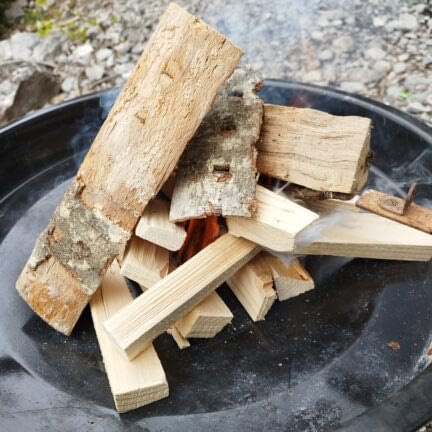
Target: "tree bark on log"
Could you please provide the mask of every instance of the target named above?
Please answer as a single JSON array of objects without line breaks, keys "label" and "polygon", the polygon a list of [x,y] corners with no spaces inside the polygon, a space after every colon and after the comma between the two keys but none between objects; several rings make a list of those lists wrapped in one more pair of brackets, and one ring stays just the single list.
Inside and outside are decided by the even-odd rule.
[{"label": "tree bark on log", "polygon": [[210,112],[205,118],[181,158],[177,172],[176,182],[171,201],[170,221],[182,221],[194,218],[203,218],[210,215],[237,216],[251,217],[255,212],[256,164],[256,153],[255,144],[259,137],[263,114],[263,101],[255,94],[261,86],[261,78],[249,70],[237,69],[216,99]]},{"label": "tree bark on log", "polygon": [[171,173],[187,143],[192,137],[225,81],[232,73],[242,53],[224,37],[178,6],[171,4],[162,17],[144,52],[95,139],[78,173],[48,227],[41,235],[29,260],[17,282],[17,289],[26,302],[49,324],[66,335],[70,334],[89,298],[97,288],[113,259],[122,254],[130,235],[149,200],[155,195]]}]

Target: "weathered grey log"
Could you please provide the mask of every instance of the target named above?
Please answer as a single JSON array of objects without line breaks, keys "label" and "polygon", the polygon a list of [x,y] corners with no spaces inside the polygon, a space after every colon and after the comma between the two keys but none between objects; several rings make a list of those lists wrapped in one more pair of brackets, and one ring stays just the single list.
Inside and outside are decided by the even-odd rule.
[{"label": "weathered grey log", "polygon": [[75,179],[57,210],[48,228],[42,233],[30,258],[17,282],[17,289],[26,302],[49,324],[64,334],[70,333],[92,293],[96,290],[113,259],[122,254],[130,235],[149,200],[157,193],[174,168],[187,143],[192,137],[223,85],[235,68],[242,52],[213,29],[175,4],[171,4],[162,17],[144,52],[95,139]]},{"label": "weathered grey log", "polygon": [[172,197],[170,212],[170,221],[182,221],[194,218],[201,218],[211,215],[236,216],[250,217],[255,213],[256,163],[256,153],[255,144],[259,137],[263,114],[263,102],[256,94],[262,83],[261,78],[249,69],[237,69],[216,99],[211,110],[202,123],[180,159],[175,186]]}]

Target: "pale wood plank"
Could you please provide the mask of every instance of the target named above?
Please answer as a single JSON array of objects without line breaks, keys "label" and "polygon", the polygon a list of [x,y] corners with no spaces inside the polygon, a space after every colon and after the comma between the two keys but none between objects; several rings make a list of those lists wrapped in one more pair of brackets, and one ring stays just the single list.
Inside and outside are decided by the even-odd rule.
[{"label": "pale wood plank", "polygon": [[180,249],[186,238],[186,232],[183,226],[169,221],[169,215],[170,207],[169,203],[160,199],[152,199],[145,209],[143,214],[135,230],[136,236],[167,249],[171,251],[176,251]]},{"label": "pale wood plank", "polygon": [[176,343],[179,349],[185,349],[189,347],[190,347],[190,343],[187,338],[183,337],[176,327],[174,325],[167,330],[167,333],[172,336],[172,337]]},{"label": "pale wood plank", "polygon": [[257,213],[253,218],[227,217],[226,219],[229,231],[233,235],[248,239],[264,247],[277,251],[289,252],[293,251],[295,239],[299,233],[319,217],[318,215],[286,198],[258,185],[257,188]]},{"label": "pale wood plank", "polygon": [[[154,197],[174,168],[187,143],[192,137],[224,83],[234,70],[242,52],[224,37],[207,25],[172,2],[161,18],[141,57],[97,135],[76,177],[55,214],[49,226],[40,237],[30,258],[17,283],[17,289],[26,302],[49,324],[65,334],[70,334],[90,295],[98,288],[106,270],[114,259],[122,254],[130,235],[149,200]],[[64,273],[69,273],[79,284],[60,284]],[[59,309],[68,313],[52,313],[53,303]],[[76,286],[85,294],[78,297],[74,295]],[[59,265],[48,265],[48,261],[55,262]]]},{"label": "pale wood plank", "polygon": [[245,309],[253,321],[259,321],[264,319],[277,297],[276,293],[273,288],[273,279],[271,269],[263,255],[260,254],[251,260],[231,277],[227,281],[227,283],[234,294]]},{"label": "pale wood plank", "polygon": [[360,209],[355,206],[355,200],[351,201],[326,200],[307,203],[322,216],[316,226],[312,226],[297,239],[298,243],[295,249],[295,253],[302,254],[344,256],[368,258],[402,260],[413,261],[429,261],[432,257],[432,236],[420,231],[369,212]]},{"label": "pale wood plank", "polygon": [[216,292],[213,292],[188,313],[176,322],[175,326],[184,338],[212,338],[222,330],[233,319],[233,315],[230,310]]},{"label": "pale wood plank", "polygon": [[368,174],[367,160],[369,153],[369,147],[371,124],[371,119],[355,116],[337,116],[311,109],[271,105],[265,104],[264,109],[264,117],[261,140],[257,143],[258,151],[257,167],[259,172],[265,174],[317,190],[350,193],[354,193],[361,189],[366,182]]},{"label": "pale wood plank", "polygon": [[169,271],[169,251],[155,244],[151,243],[136,236],[132,236],[121,264],[121,274],[138,283],[144,289],[150,288],[167,275]]},{"label": "pale wood plank", "polygon": [[310,275],[297,259],[293,258],[291,262],[287,264],[275,256],[268,253],[261,252],[263,253],[271,269],[277,294],[279,300],[283,301],[307,292],[315,287],[314,281]]},{"label": "pale wood plank", "polygon": [[198,253],[120,311],[105,323],[105,329],[120,349],[131,360],[148,346],[152,340],[165,331],[206,297],[215,289],[260,251],[260,247],[249,241],[225,234]]},{"label": "pale wood plank", "polygon": [[115,261],[107,272],[100,287],[93,296],[90,302],[91,312],[95,329],[111,389],[116,407],[119,412],[125,412],[148,404],[168,396],[169,390],[168,385],[164,371],[154,347],[150,345],[148,349],[143,352],[132,361],[126,360],[104,331],[102,324],[119,310],[131,302],[132,298],[124,278],[120,275],[118,263]]}]

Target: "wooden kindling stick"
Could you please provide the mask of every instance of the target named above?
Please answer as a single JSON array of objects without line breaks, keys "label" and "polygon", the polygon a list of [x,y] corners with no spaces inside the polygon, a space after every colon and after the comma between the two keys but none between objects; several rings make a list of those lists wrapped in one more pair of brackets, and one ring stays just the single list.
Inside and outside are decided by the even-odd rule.
[{"label": "wooden kindling stick", "polygon": [[224,37],[207,25],[172,2],[163,15],[137,64],[96,137],[76,177],[63,198],[46,230],[41,234],[30,257],[17,282],[17,289],[26,302],[50,325],[66,335],[70,334],[83,309],[101,282],[104,274],[114,258],[121,256],[135,226],[149,200],[154,197],[174,168],[187,143],[191,139],[224,83],[232,73],[243,53]]},{"label": "wooden kindling stick", "polygon": [[95,329],[112,393],[117,410],[122,413],[142,406],[168,396],[169,390],[165,374],[155,349],[151,345],[131,362],[125,359],[103,329],[103,322],[132,301],[132,297],[124,279],[120,274],[118,265],[115,260],[107,272],[100,287],[93,296],[90,302],[91,312]]},{"label": "wooden kindling stick", "polygon": [[110,319],[105,322],[105,329],[119,348],[129,359],[133,359],[149,345],[153,339],[164,332],[226,280],[259,252],[261,248],[250,241],[235,237],[229,234],[224,234],[140,296]]},{"label": "wooden kindling stick", "polygon": [[257,206],[257,211],[255,216],[251,218],[238,217],[232,216],[226,218],[229,231],[233,235],[246,238],[262,246],[276,251],[287,252],[293,252],[295,240],[299,233],[319,217],[318,215],[313,212],[278,194],[258,185],[256,190]]}]

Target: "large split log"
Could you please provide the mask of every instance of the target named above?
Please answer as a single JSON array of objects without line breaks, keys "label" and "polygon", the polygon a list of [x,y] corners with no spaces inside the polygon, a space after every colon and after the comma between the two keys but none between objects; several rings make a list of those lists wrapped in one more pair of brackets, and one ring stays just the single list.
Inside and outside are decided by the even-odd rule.
[{"label": "large split log", "polygon": [[170,221],[181,221],[193,218],[203,218],[209,215],[238,216],[251,217],[255,212],[256,162],[255,142],[259,139],[263,113],[263,101],[255,94],[261,86],[261,79],[249,70],[237,69],[216,99],[210,112],[205,118],[181,158],[177,172],[176,182],[171,201]]},{"label": "large split log", "polygon": [[299,233],[319,217],[318,215],[307,209],[286,198],[258,185],[257,188],[257,214],[252,218],[237,217],[235,216],[226,218],[229,231],[231,234],[248,239],[262,246],[276,251],[289,252],[293,251],[295,240]]},{"label": "large split log", "polygon": [[225,234],[202,250],[120,311],[110,319],[105,322],[105,328],[119,348],[126,354],[129,359],[133,359],[149,345],[153,339],[164,332],[189,311],[203,300],[215,289],[257,254],[261,248],[250,241],[234,237],[229,234]]},{"label": "large split log", "polygon": [[48,227],[41,235],[29,260],[17,282],[17,289],[24,299],[45,321],[64,334],[70,334],[85,305],[100,283],[106,270],[116,256],[121,255],[136,223],[148,202],[162,186],[176,164],[187,143],[192,137],[227,78],[231,75],[241,55],[241,51],[213,29],[175,4],[171,4],[162,17],[144,52],[95,139],[76,177],[56,211]]},{"label": "large split log", "polygon": [[93,296],[90,303],[93,321],[109,382],[117,410],[122,413],[142,406],[168,396],[169,391],[168,385],[164,371],[155,349],[151,346],[132,361],[125,359],[103,329],[103,322],[133,300],[124,278],[120,274],[118,265],[115,260],[107,272],[100,287]]},{"label": "large split log", "polygon": [[353,201],[325,200],[324,201],[308,202],[312,209],[320,213],[320,219],[317,224],[305,230],[298,238],[295,253],[313,255],[347,256],[351,257],[385,259],[415,261],[429,261],[432,257],[432,235],[423,232],[383,217],[358,208]]},{"label": "large split log", "polygon": [[257,167],[259,172],[268,175],[317,190],[350,193],[356,193],[366,182],[368,174],[368,163],[371,120],[366,118],[355,116],[336,116],[312,109],[270,105],[265,105],[261,139],[257,144],[258,150]]}]

